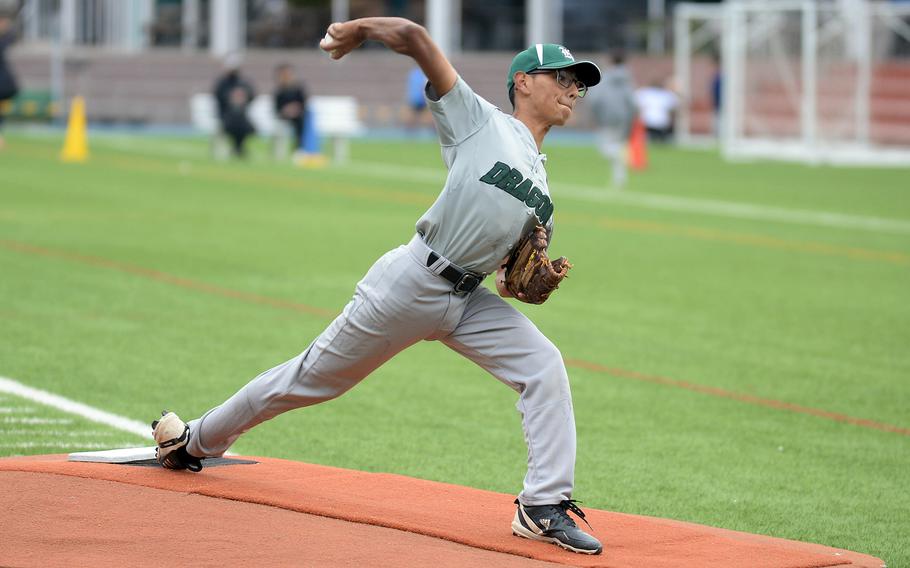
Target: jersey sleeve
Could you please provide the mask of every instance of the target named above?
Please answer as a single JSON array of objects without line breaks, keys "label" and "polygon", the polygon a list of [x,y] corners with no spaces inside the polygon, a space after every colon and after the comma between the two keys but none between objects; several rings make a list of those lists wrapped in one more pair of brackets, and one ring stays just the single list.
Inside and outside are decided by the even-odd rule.
[{"label": "jersey sleeve", "polygon": [[433,89],[431,84],[427,83],[426,92],[429,107],[433,115],[441,145],[446,146],[458,145],[480,129],[489,118],[495,109],[493,105],[475,93],[465,81],[459,76],[453,88],[442,97],[438,97]]}]

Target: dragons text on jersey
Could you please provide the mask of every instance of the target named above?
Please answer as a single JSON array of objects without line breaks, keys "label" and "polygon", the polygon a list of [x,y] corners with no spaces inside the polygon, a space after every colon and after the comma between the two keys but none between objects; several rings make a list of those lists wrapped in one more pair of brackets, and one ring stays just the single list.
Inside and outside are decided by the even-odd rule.
[{"label": "dragons text on jersey", "polygon": [[554,206],[549,196],[544,193],[519,171],[498,160],[491,169],[479,179],[483,182],[494,186],[506,192],[535,210],[536,215],[542,225],[545,225],[552,215]]}]

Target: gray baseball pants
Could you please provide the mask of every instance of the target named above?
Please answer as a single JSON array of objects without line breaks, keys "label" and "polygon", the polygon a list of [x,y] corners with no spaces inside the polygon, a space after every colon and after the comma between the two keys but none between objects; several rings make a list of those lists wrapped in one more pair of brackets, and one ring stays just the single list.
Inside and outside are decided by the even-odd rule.
[{"label": "gray baseball pants", "polygon": [[516,407],[521,415],[528,452],[528,469],[519,498],[527,506],[555,503],[571,498],[574,480],[576,433],[568,376],[560,352],[527,317],[483,285],[466,295],[455,295],[452,284],[438,275],[448,263],[444,258],[429,268],[426,263],[430,250],[418,235],[408,243],[381,256],[357,285],[354,296],[337,318],[298,356],[257,376],[221,405],[190,422],[191,436],[187,449],[195,456],[220,456],[247,430],[284,412],[330,400],[346,392],[391,357],[420,340],[438,340],[471,360],[520,394]]}]

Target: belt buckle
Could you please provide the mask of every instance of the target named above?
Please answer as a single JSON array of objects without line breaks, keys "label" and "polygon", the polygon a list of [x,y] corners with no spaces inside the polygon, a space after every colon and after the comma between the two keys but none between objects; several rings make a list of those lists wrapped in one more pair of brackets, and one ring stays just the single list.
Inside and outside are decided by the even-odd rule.
[{"label": "belt buckle", "polygon": [[463,295],[471,292],[475,290],[483,279],[479,276],[465,271],[453,287],[456,294]]}]

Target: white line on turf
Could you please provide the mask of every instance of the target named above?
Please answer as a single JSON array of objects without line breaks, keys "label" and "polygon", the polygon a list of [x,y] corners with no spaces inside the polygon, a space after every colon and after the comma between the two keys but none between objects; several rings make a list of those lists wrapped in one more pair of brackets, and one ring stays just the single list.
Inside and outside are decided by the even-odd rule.
[{"label": "white line on turf", "polygon": [[104,146],[110,149],[135,154],[147,154],[178,157],[190,159],[206,159],[208,150],[193,142],[181,142],[174,140],[170,140],[165,144],[160,144],[153,149],[143,140],[137,140],[135,136],[110,135],[102,137],[95,137],[92,143]]},{"label": "white line on turf", "polygon": [[36,409],[33,407],[0,407],[0,414],[32,414]]},{"label": "white line on turf", "polygon": [[[651,209],[688,212],[718,216],[816,226],[864,230],[876,232],[908,234],[910,230],[910,221],[821,211],[781,208],[741,202],[734,202],[628,191],[621,191],[586,185],[556,182],[553,186],[555,195],[587,202],[612,202]],[[445,179],[444,171],[426,168],[402,167],[386,164],[359,162],[334,171],[372,177],[382,177],[416,182],[443,183]]]},{"label": "white line on turf", "polygon": [[[18,442],[14,443],[0,444],[0,449],[23,449],[46,448],[75,449],[109,449],[111,445],[102,443],[92,442],[79,443],[79,442]],[[124,442],[116,445],[121,448],[133,447],[136,444],[129,442]]]},{"label": "white line on turf", "polygon": [[80,416],[91,421],[98,423],[148,439],[152,439],[151,430],[148,424],[110,413],[66,398],[49,392],[33,388],[6,377],[0,377],[0,391],[24,398],[30,401],[55,408],[62,411]]},{"label": "white line on turf", "polygon": [[34,418],[30,417],[24,418],[5,417],[0,420],[0,424],[13,424],[36,425],[68,425],[74,422],[72,419],[60,418]]},{"label": "white line on turf", "polygon": [[84,430],[72,431],[37,429],[0,429],[0,437],[5,436],[14,436],[67,437],[82,437],[95,438],[102,437],[121,436],[122,434],[118,432],[105,431],[99,430],[92,430],[82,431]]},{"label": "white line on turf", "polygon": [[875,232],[898,233],[910,233],[910,221],[818,211],[779,208],[748,203],[742,203],[645,193],[620,191],[573,184],[558,184],[556,189],[566,196],[592,201],[610,201],[654,209],[680,211],[744,219],[862,230]]},{"label": "white line on turf", "polygon": [[[613,202],[650,209],[691,212],[716,216],[804,225],[863,230],[886,233],[910,234],[910,221],[830,212],[782,208],[743,202],[734,202],[628,191],[612,190],[600,187],[568,183],[555,183],[557,196],[589,202]],[[332,170],[338,173],[421,182],[443,184],[447,173],[441,169],[412,167],[404,168],[396,164],[357,162]],[[132,152],[191,157],[198,152],[198,146],[187,144],[183,147],[174,147],[174,142],[153,151],[144,146],[137,146],[132,140],[122,137],[108,139],[119,149],[125,148]]]}]

